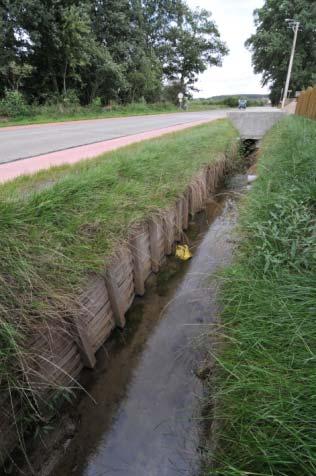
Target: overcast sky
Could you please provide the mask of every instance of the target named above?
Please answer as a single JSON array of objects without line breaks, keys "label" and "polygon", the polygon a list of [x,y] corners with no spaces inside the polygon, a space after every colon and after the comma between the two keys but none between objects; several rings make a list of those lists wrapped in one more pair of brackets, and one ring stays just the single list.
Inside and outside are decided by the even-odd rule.
[{"label": "overcast sky", "polygon": [[214,19],[219,29],[222,38],[228,46],[230,51],[229,56],[225,57],[222,68],[212,67],[200,76],[197,86],[201,91],[193,95],[197,97],[207,97],[224,94],[261,93],[269,92],[267,88],[262,88],[260,81],[262,76],[254,75],[251,63],[251,56],[248,50],[244,46],[245,40],[255,31],[253,19],[253,9],[260,7],[264,4],[264,0],[186,0],[191,7],[199,6],[211,11]]}]

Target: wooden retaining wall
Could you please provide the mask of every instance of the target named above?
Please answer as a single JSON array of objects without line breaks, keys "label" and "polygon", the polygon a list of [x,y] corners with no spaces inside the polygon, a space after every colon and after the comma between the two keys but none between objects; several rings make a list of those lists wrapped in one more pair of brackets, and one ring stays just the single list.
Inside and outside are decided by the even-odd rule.
[{"label": "wooden retaining wall", "polygon": [[[172,254],[176,241],[181,241],[183,230],[187,230],[189,223],[189,216],[193,216],[203,209],[210,194],[215,193],[232,159],[223,156],[217,162],[204,167],[193,179],[183,194],[171,207],[153,215],[147,220],[132,227],[126,242],[122,244],[101,273],[89,276],[85,290],[79,298],[79,310],[77,318],[62,323],[46,322],[29,341],[29,354],[25,360],[26,377],[34,392],[36,406],[40,409],[41,403],[50,398],[56,389],[76,387],[76,380],[84,367],[93,368],[96,363],[95,354],[106,341],[115,327],[123,328],[126,323],[125,314],[132,304],[136,295],[142,296],[145,292],[145,283],[150,274],[158,272],[167,255]],[[13,393],[0,395],[0,463],[1,465],[16,446],[23,443],[20,433],[20,422],[23,417],[22,403]]]}]

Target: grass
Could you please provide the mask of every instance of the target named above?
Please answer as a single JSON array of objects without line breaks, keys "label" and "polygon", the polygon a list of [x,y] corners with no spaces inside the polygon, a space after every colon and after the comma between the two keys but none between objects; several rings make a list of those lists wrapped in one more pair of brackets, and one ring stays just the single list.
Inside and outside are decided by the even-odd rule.
[{"label": "grass", "polygon": [[[75,106],[67,108],[55,106],[38,106],[32,110],[27,116],[18,116],[14,118],[8,118],[0,119],[0,127],[6,127],[16,125],[41,124],[47,123],[97,119],[101,119],[121,117],[132,116],[184,112],[172,103],[142,104],[136,103],[123,106],[113,106],[112,109],[107,110],[101,107],[97,106],[84,107],[80,106]],[[188,112],[200,111],[218,109],[226,106],[221,105],[204,105],[193,102],[189,104]]]},{"label": "grass", "polygon": [[[242,207],[240,227],[241,240],[235,262],[224,275],[223,303],[224,307],[222,318],[224,338],[222,349],[216,357],[219,364],[215,378],[216,426],[214,437],[216,445],[215,455],[211,455],[205,474],[221,476],[308,476],[316,474],[316,257],[316,123],[302,118],[289,117],[274,127],[265,139],[259,162],[259,178]],[[214,393],[214,379],[209,392]]]},{"label": "grass", "polygon": [[126,237],[131,224],[146,217],[153,211],[170,205],[184,190],[193,175],[205,164],[216,160],[235,142],[237,134],[228,121],[223,120],[131,146],[73,166],[65,166],[41,172],[35,176],[21,178],[0,187],[0,277],[1,283],[0,306],[0,387],[3,390],[9,387],[23,393],[29,384],[25,372],[25,358],[28,352],[25,338],[44,321],[62,322],[64,318],[71,319],[78,311],[78,298],[89,272],[103,270],[107,259],[116,246]]}]

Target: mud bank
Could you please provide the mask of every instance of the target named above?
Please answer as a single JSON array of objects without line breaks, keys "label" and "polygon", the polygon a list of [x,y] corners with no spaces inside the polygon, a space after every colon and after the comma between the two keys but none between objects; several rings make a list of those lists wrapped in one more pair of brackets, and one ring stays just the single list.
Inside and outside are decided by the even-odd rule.
[{"label": "mud bank", "polygon": [[97,364],[94,372],[85,371],[81,381],[88,394],[80,398],[74,410],[65,415],[55,431],[55,440],[50,436],[47,442],[39,442],[31,460],[34,474],[45,476],[64,476],[72,474],[79,476],[115,475],[138,476],[169,476],[180,474],[196,476],[200,468],[201,412],[201,398],[203,394],[203,383],[200,377],[200,367],[206,343],[210,344],[209,330],[211,325],[216,325],[218,310],[216,299],[218,285],[213,275],[230,262],[234,245],[232,234],[237,220],[236,201],[240,193],[223,190],[208,201],[204,211],[197,214],[190,225],[185,238],[190,244],[193,255],[192,261],[184,263],[170,256],[158,275],[152,275],[148,282],[146,295],[142,298],[136,298],[126,317],[128,324],[123,332],[115,335],[97,354]]}]

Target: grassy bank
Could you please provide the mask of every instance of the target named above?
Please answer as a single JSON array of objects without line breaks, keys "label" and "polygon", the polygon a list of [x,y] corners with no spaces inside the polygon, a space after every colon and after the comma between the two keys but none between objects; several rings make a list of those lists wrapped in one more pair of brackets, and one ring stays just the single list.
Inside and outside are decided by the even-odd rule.
[{"label": "grassy bank", "polygon": [[227,121],[222,120],[150,141],[134,145],[73,166],[65,166],[42,172],[33,177],[24,177],[0,187],[0,276],[1,282],[0,305],[0,374],[1,390],[10,387],[22,392],[28,388],[24,357],[27,352],[24,338],[44,319],[62,321],[78,312],[78,297],[89,271],[102,271],[108,257],[119,241],[125,238],[132,223],[149,215],[152,211],[168,206],[185,189],[193,174],[199,170],[203,164],[214,161],[229,148],[236,139],[236,132]]},{"label": "grassy bank", "polygon": [[316,475],[316,371],[316,229],[315,225],[316,191],[316,122],[291,116],[275,127],[265,139],[259,162],[259,177],[242,208],[240,226],[241,240],[235,264],[226,272],[223,297],[224,305],[223,320],[224,346],[218,357],[220,365],[216,379],[216,412],[217,422],[215,464],[206,474],[226,476],[277,476]]},{"label": "grassy bank", "polygon": [[[63,122],[81,120],[101,119],[132,116],[157,114],[183,112],[178,107],[171,103],[144,104],[138,103],[122,106],[117,105],[107,109],[97,106],[71,106],[53,105],[30,107],[28,113],[24,115],[18,115],[15,117],[0,117],[0,127],[6,127],[14,125],[42,124],[56,122]],[[188,105],[187,112],[195,112],[199,111],[217,109],[225,107],[224,105],[204,105],[193,102]]]}]

